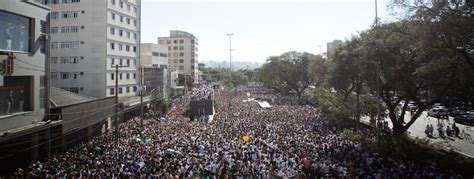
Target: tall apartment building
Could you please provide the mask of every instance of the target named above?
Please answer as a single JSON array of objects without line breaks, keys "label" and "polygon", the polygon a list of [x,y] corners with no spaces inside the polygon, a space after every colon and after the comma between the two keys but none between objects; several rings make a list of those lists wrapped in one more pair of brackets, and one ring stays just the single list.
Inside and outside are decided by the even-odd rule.
[{"label": "tall apartment building", "polygon": [[194,83],[198,83],[198,40],[193,34],[183,31],[176,30],[172,30],[170,33],[170,37],[158,37],[158,43],[162,45],[166,45],[168,49],[168,66],[171,72],[176,71],[181,74],[186,74],[192,76],[194,79]]},{"label": "tall apartment building", "polygon": [[332,54],[334,49],[335,49],[339,46],[343,44],[343,41],[341,40],[333,40],[332,42],[328,42],[327,45],[327,56],[329,59]]},{"label": "tall apartment building", "polygon": [[[114,96],[116,92],[121,96],[132,96],[136,95],[138,78],[140,33],[140,12],[141,0],[46,0],[46,4],[50,6],[52,10],[51,15],[51,56],[50,60],[51,64],[51,85],[77,93],[95,97],[103,97]],[[128,66],[119,68],[119,74],[115,76],[115,65]],[[119,86],[118,91],[115,91],[115,78],[119,78]]]}]

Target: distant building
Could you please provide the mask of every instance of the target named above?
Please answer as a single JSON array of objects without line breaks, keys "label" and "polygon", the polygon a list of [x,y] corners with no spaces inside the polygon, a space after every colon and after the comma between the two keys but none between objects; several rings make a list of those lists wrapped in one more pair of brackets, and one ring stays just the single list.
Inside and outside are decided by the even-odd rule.
[{"label": "distant building", "polygon": [[168,47],[164,45],[159,44],[147,43],[142,43],[140,46],[140,65],[144,67],[157,67],[159,68],[168,67]]},{"label": "distant building", "polygon": [[166,67],[166,66],[162,67],[146,67],[143,69],[144,77],[144,83],[146,94],[146,95],[150,95],[154,93],[162,94],[162,97],[168,97],[169,86],[168,79],[168,71]]},{"label": "distant building", "polygon": [[334,40],[331,42],[327,43],[327,56],[330,57],[332,52],[333,52],[334,49],[343,44],[343,41],[341,40]]},{"label": "distant building", "polygon": [[170,33],[170,37],[158,37],[158,44],[167,46],[168,50],[168,67],[170,71],[177,71],[181,74],[186,74],[192,76],[194,80],[194,84],[198,82],[198,39],[192,34],[184,31],[172,30]]},{"label": "distant building", "polygon": [[[73,92],[99,98],[113,96],[117,93],[120,97],[127,96],[135,96],[137,91],[138,71],[139,64],[140,30],[140,22],[141,0],[45,0],[45,4],[51,7],[51,58],[50,58],[52,70],[51,77],[51,84],[56,87]],[[115,75],[115,65],[128,66],[119,68],[119,74]],[[119,86],[117,91],[115,91],[115,80],[117,77],[119,81]]]}]

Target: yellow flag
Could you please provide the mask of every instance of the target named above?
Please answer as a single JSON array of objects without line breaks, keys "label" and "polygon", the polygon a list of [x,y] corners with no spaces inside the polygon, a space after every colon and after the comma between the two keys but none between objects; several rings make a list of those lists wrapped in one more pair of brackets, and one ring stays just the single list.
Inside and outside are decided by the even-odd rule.
[{"label": "yellow flag", "polygon": [[241,138],[245,141],[247,141],[251,138],[247,135],[245,135]]}]

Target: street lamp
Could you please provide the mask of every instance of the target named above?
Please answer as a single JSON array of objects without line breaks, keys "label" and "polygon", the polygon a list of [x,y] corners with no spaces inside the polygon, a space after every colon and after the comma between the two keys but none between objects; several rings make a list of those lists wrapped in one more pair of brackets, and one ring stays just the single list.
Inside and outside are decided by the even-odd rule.
[{"label": "street lamp", "polygon": [[234,35],[233,33],[230,33],[226,35],[229,36],[229,57],[230,67],[230,71],[232,71],[232,48],[231,39],[232,35]]}]

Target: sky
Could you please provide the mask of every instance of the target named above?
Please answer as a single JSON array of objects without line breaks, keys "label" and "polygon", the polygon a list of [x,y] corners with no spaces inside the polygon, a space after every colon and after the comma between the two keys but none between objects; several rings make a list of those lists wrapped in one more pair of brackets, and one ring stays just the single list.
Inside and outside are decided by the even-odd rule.
[{"label": "sky", "polygon": [[[292,51],[308,52],[316,54],[320,53],[320,45],[323,54],[326,50],[326,44],[336,39],[345,40],[362,31],[370,28],[375,18],[374,0],[142,0],[142,43],[157,43],[157,37],[164,37],[169,36],[169,30],[183,30],[193,34],[199,39],[199,61],[229,61],[229,38],[226,34],[233,33],[232,39],[233,61],[255,62],[264,63],[269,56],[279,55],[285,52]],[[382,22],[389,19],[388,0],[378,0],[378,11]]]}]

